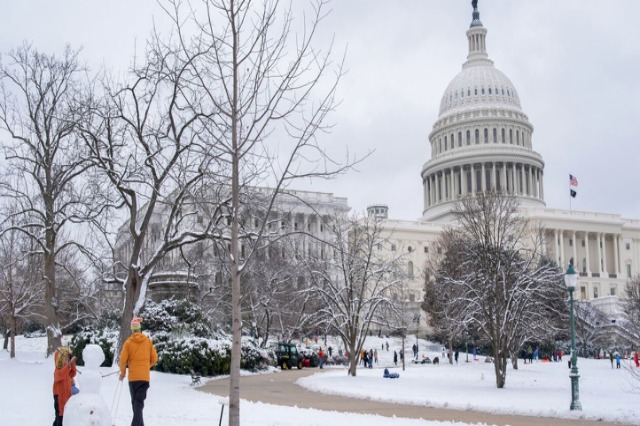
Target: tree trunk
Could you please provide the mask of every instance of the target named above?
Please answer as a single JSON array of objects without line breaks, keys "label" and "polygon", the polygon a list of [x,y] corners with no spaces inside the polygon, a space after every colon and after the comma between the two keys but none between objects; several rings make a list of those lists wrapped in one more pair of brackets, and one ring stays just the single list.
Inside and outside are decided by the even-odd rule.
[{"label": "tree trunk", "polygon": [[14,312],[12,312],[10,320],[10,328],[9,332],[10,340],[10,358],[15,358],[15,341],[16,329],[17,321]]},{"label": "tree trunk", "polygon": [[55,242],[52,229],[46,230],[46,249],[43,257],[43,261],[45,292],[45,311],[47,338],[47,348],[46,357],[52,355],[62,344],[62,336],[57,309],[58,307],[58,301],[56,293],[55,258]]},{"label": "tree trunk", "polygon": [[139,298],[141,289],[140,280],[136,271],[131,268],[127,277],[125,288],[123,313],[122,311],[120,330],[118,344],[114,351],[114,364],[119,360],[120,350],[123,347],[124,343],[131,334],[130,323],[133,317],[138,313],[133,311],[137,300]]}]

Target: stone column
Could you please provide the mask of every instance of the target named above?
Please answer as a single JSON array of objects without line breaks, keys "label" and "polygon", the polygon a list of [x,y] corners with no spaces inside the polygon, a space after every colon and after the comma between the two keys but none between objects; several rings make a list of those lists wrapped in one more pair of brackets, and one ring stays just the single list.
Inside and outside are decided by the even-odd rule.
[{"label": "stone column", "polygon": [[619,257],[619,235],[616,234],[613,242],[614,244],[614,262],[615,267],[614,271],[616,274],[616,278],[620,278]]},{"label": "stone column", "polygon": [[597,270],[599,271],[600,277],[602,277],[603,269],[602,250],[601,233],[597,233],[597,250],[598,266]]},{"label": "stone column", "polygon": [[507,167],[507,164],[503,162],[502,164],[501,173],[501,182],[500,186],[501,192],[506,193],[508,192],[507,175],[506,171]]},{"label": "stone column", "polygon": [[577,249],[576,232],[574,231],[573,230],[572,235],[573,253],[574,265],[577,271],[580,271],[580,265],[579,260],[577,257]]},{"label": "stone column", "polygon": [[474,197],[476,193],[476,174],[474,164],[472,164],[470,165],[471,173],[470,171],[471,177],[471,192]]},{"label": "stone column", "polygon": [[590,262],[589,245],[589,233],[585,231],[585,248],[586,266],[586,270],[587,278],[591,276]]},{"label": "stone column", "polygon": [[567,262],[565,262],[564,245],[564,237],[563,239],[564,231],[560,229],[559,241],[560,239],[560,263],[562,266],[565,270],[567,266]]},{"label": "stone column", "polygon": [[526,182],[525,175],[524,164],[521,164],[521,174],[520,172],[521,177],[521,181],[520,194],[525,195],[526,193]]},{"label": "stone column", "polygon": [[602,237],[602,255],[603,273],[608,276],[607,259],[606,236],[603,232]]},{"label": "stone column", "polygon": [[461,193],[463,197],[466,196],[468,188],[467,187],[467,178],[466,174],[465,165],[461,166]]},{"label": "stone column", "polygon": [[492,188],[490,189],[497,192],[496,170],[496,163],[494,162],[492,163],[491,176],[491,180],[490,180]]},{"label": "stone column", "polygon": [[456,197],[454,195],[456,186],[455,183],[454,174],[454,170],[452,166],[450,175],[451,183],[450,199],[451,201],[455,200]]},{"label": "stone column", "polygon": [[554,229],[554,244],[556,259],[563,268],[563,265],[561,259],[559,244],[558,231],[557,229]]},{"label": "stone column", "polygon": [[541,168],[539,172],[540,174],[540,199],[543,200],[544,200],[544,195],[543,176],[543,171]]},{"label": "stone column", "polygon": [[483,161],[481,164],[481,172],[480,191],[482,193],[486,192],[486,177],[485,164]]}]

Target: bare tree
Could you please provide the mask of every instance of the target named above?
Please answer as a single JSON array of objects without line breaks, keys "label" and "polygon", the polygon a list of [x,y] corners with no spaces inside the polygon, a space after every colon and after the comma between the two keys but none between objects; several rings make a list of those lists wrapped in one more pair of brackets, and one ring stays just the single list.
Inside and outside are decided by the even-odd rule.
[{"label": "bare tree", "polygon": [[17,330],[17,324],[20,319],[32,318],[39,314],[43,306],[44,290],[38,278],[42,275],[40,268],[41,264],[34,255],[35,243],[23,233],[14,228],[0,235],[0,311],[8,320],[9,325],[10,353],[11,358],[15,358],[15,338]]},{"label": "bare tree", "polygon": [[371,326],[391,327],[399,321],[402,316],[400,312],[404,298],[404,286],[406,278],[403,273],[401,256],[383,256],[382,245],[390,245],[385,239],[380,222],[372,217],[359,218],[355,216],[349,218],[336,216],[328,225],[333,240],[325,244],[325,255],[317,258],[310,258],[303,262],[312,280],[312,287],[322,301],[319,311],[322,320],[338,334],[349,354],[349,375],[356,376],[358,357]]},{"label": "bare tree", "polygon": [[636,341],[640,341],[640,275],[637,275],[627,282],[625,295],[627,296],[623,300],[623,309],[626,316],[626,320],[628,325],[627,328],[635,337]]},{"label": "bare tree", "polygon": [[[93,114],[82,123],[82,135],[91,158],[104,178],[105,184],[97,192],[104,195],[103,205],[115,207],[126,219],[125,223],[117,232],[113,242],[114,260],[112,276],[122,284],[124,291],[124,302],[119,341],[120,348],[130,334],[129,321],[144,305],[148,281],[161,261],[184,245],[195,243],[206,238],[214,223],[222,217],[220,206],[224,204],[224,186],[221,195],[214,186],[206,187],[204,183],[214,158],[206,153],[203,138],[203,118],[212,113],[202,109],[201,94],[192,82],[196,72],[194,60],[201,52],[194,49],[182,50],[171,44],[165,44],[159,34],[154,34],[147,45],[146,55],[140,65],[134,65],[129,75],[130,81],[118,85],[105,78],[101,91],[84,100],[86,106]],[[197,201],[203,199],[203,191],[210,197],[214,208],[205,212]]]},{"label": "bare tree", "polygon": [[[446,314],[448,319],[476,330],[481,338],[489,342],[492,347],[497,388],[505,387],[507,359],[516,357],[524,342],[533,340],[562,326],[561,317],[566,314],[567,309],[562,270],[542,257],[540,236],[541,232],[517,214],[517,203],[514,197],[508,194],[486,193],[463,199],[455,209],[458,216],[458,228],[433,282],[434,288],[432,293],[437,299],[436,306],[441,314]],[[452,275],[451,263],[458,265]]]},{"label": "bare tree", "polygon": [[2,225],[3,230],[18,230],[34,240],[42,260],[42,280],[48,340],[47,354],[51,354],[61,343],[62,332],[59,315],[59,294],[56,277],[56,258],[66,250],[76,249],[86,252],[86,248],[76,242],[78,223],[89,223],[96,217],[88,198],[92,195],[85,174],[91,167],[86,151],[78,141],[77,124],[80,119],[76,103],[77,94],[87,85],[83,79],[83,70],[78,64],[78,53],[67,47],[61,57],[39,53],[26,43],[8,54],[0,65],[0,129],[8,133],[10,139],[2,147],[8,163],[3,172],[2,196],[13,201],[18,207],[12,215],[21,218],[19,226],[11,225],[12,216],[7,217]]},{"label": "bare tree", "polygon": [[[265,234],[271,211],[278,194],[296,179],[332,176],[348,168],[331,160],[316,138],[329,128],[326,117],[335,107],[334,95],[341,72],[341,63],[333,65],[331,47],[325,50],[316,49],[313,42],[319,25],[325,15],[325,1],[313,2],[310,21],[303,17],[298,35],[294,29],[293,12],[282,9],[278,1],[227,0],[203,0],[193,3],[182,17],[184,10],[176,0],[162,3],[177,28],[177,37],[186,52],[195,43],[204,54],[198,57],[195,77],[208,102],[215,107],[216,114],[208,117],[209,152],[226,164],[221,172],[229,179],[231,188],[230,219],[229,227],[232,319],[232,346],[230,380],[230,425],[239,426],[241,332],[242,326],[241,303],[242,299],[241,278]],[[242,259],[240,255],[242,188],[265,183],[274,189],[258,228],[251,236],[255,243]]]}]

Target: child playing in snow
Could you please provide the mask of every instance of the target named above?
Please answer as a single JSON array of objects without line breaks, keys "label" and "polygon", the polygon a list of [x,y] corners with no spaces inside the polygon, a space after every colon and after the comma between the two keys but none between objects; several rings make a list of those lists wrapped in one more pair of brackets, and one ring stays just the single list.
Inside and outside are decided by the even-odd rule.
[{"label": "child playing in snow", "polygon": [[76,374],[76,358],[72,356],[70,349],[67,347],[61,347],[55,352],[54,359],[55,364],[54,375],[53,392],[54,402],[55,418],[53,426],[63,426],[64,407],[72,394],[72,381]]}]

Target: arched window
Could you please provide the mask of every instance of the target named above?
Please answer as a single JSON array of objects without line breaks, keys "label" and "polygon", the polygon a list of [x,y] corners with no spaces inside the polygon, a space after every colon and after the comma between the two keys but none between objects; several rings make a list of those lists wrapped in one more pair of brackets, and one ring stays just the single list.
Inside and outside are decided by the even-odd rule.
[{"label": "arched window", "polygon": [[479,144],[480,140],[480,134],[479,129],[475,129],[475,144]]},{"label": "arched window", "polygon": [[488,94],[491,95],[492,94],[492,90],[489,86],[488,90]]},{"label": "arched window", "polygon": [[454,134],[452,133],[450,137],[450,148],[453,149],[454,147]]},{"label": "arched window", "polygon": [[583,258],[583,272],[585,275],[587,271],[587,267],[586,258]]},{"label": "arched window", "polygon": [[486,145],[489,141],[489,133],[487,128],[485,128],[484,131],[484,142]]},{"label": "arched window", "polygon": [[447,137],[445,134],[444,141],[444,150],[446,151],[448,147]]},{"label": "arched window", "polygon": [[520,134],[519,130],[516,130],[516,144],[519,145],[520,145]]},{"label": "arched window", "polygon": [[485,90],[483,86],[481,89],[481,94],[484,95],[485,95]]},{"label": "arched window", "polygon": [[511,129],[509,129],[509,143],[512,144],[513,144],[513,130]]},{"label": "arched window", "polygon": [[466,144],[469,145],[470,145],[471,141],[470,143],[470,130],[467,130],[466,135]]},{"label": "arched window", "polygon": [[496,143],[498,142],[497,137],[497,130],[495,127],[493,130],[493,142]]},{"label": "arched window", "polygon": [[414,266],[412,261],[409,261],[407,265],[407,273],[409,278],[412,279],[414,278]]},{"label": "arched window", "polygon": [[461,147],[462,145],[462,133],[460,132],[458,132],[458,147]]},{"label": "arched window", "polygon": [[501,131],[502,142],[503,144],[506,143],[505,130],[506,129],[502,128]]}]

